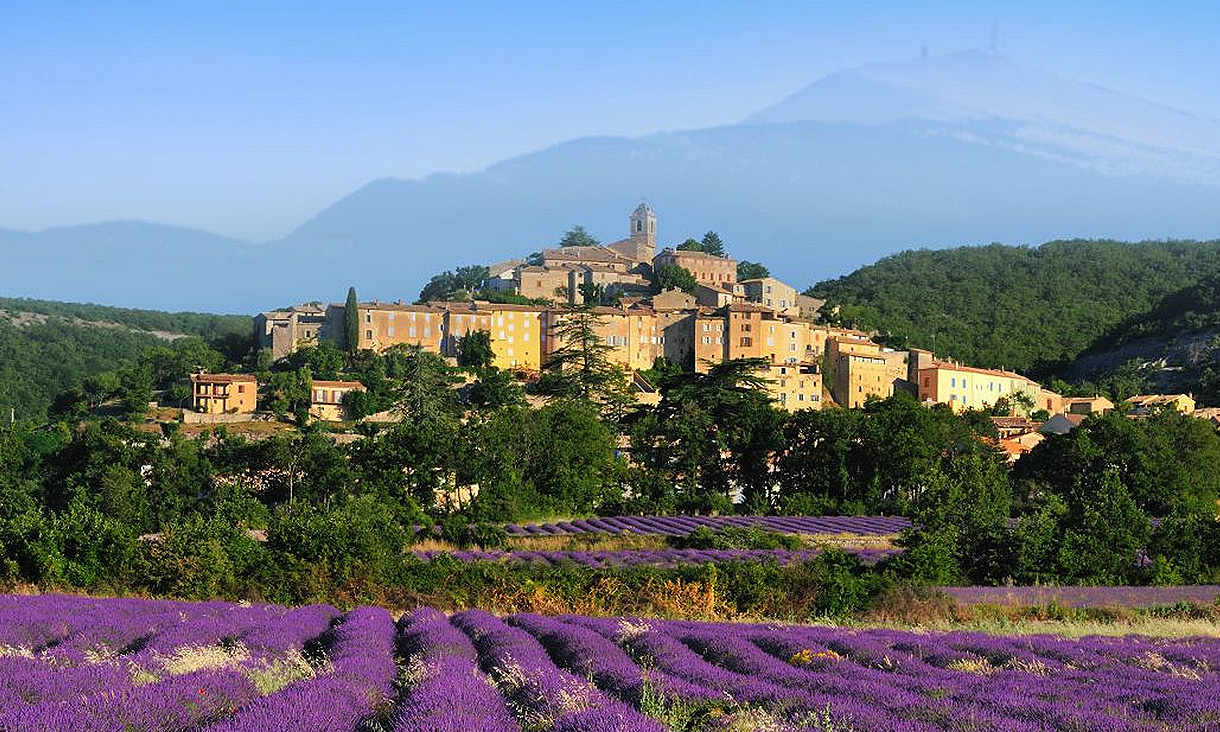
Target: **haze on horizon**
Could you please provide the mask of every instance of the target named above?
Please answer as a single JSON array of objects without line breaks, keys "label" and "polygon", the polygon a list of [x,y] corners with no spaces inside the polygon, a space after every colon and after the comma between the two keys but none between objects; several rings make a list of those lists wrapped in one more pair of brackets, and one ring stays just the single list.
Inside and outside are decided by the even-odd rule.
[{"label": "haze on horizon", "polygon": [[253,241],[280,238],[328,205],[375,178],[420,178],[437,171],[470,171],[572,138],[594,135],[634,135],[735,123],[829,73],[862,64],[989,47],[994,34],[1001,52],[1030,65],[1205,116],[1220,118],[1220,61],[1213,37],[1220,8],[1204,2],[1144,4],[1017,2],[934,2],[915,8],[878,3],[820,4],[786,2],[655,5],[635,2],[586,8],[555,2],[447,4],[444,9],[389,2],[248,7],[226,1],[186,10],[148,4],[6,3],[0,30],[0,227],[30,230],[113,219],[138,219],[199,228]]}]

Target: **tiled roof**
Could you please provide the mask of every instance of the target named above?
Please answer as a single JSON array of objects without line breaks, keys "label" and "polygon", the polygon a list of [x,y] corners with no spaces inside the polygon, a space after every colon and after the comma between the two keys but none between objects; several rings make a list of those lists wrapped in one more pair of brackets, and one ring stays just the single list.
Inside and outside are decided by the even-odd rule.
[{"label": "tiled roof", "polygon": [[257,377],[253,374],[208,373],[197,373],[190,376],[191,380],[197,382],[216,383],[257,382]]}]

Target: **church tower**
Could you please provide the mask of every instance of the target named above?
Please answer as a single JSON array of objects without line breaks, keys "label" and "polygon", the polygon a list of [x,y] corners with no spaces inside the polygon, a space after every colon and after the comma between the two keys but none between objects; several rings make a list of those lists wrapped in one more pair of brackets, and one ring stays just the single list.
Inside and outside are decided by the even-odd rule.
[{"label": "church tower", "polygon": [[641,203],[630,216],[630,237],[640,248],[647,247],[647,261],[651,261],[652,256],[655,255],[656,239],[656,215],[647,203]]}]

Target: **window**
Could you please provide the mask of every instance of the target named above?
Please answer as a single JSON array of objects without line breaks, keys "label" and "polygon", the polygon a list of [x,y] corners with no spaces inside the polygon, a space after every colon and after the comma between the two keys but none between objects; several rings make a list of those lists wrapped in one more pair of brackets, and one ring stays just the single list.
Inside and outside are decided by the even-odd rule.
[{"label": "window", "polygon": [[241,394],[245,392],[245,386],[243,385],[238,385],[238,393]]},{"label": "window", "polygon": [[395,330],[396,332],[395,326],[391,325],[387,327],[387,333],[388,337],[393,338],[395,335]]},{"label": "window", "polygon": [[372,317],[371,313],[366,313],[365,316],[365,320],[366,324],[368,324],[372,322]]},{"label": "window", "polygon": [[416,338],[417,332],[416,326],[412,325],[409,328],[408,334],[409,338]]},{"label": "window", "polygon": [[740,340],[740,345],[743,347],[748,347],[752,345],[752,339],[749,337],[742,337]]},{"label": "window", "polygon": [[430,338],[431,336],[431,328],[429,327],[425,327],[424,330],[424,337],[426,338]]},{"label": "window", "polygon": [[371,330],[366,330],[366,339],[372,340],[373,338],[373,331]]},{"label": "window", "polygon": [[742,328],[743,332],[749,332],[751,329],[751,324],[749,323],[743,323]]},{"label": "window", "polygon": [[530,334],[527,332],[523,334],[523,341],[527,343],[530,339]]},{"label": "window", "polygon": [[956,378],[954,377],[955,378],[951,378],[951,388],[955,388],[956,386]]},{"label": "window", "polygon": [[794,343],[790,343],[792,344],[789,344],[789,350],[792,351],[796,351],[798,346]]},{"label": "window", "polygon": [[710,324],[708,323],[703,323],[703,331],[706,332],[710,330]]}]

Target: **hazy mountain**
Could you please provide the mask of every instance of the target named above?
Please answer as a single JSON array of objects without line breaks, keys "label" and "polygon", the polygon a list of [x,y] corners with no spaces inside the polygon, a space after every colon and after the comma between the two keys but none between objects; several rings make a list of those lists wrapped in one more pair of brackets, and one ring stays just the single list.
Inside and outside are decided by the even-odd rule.
[{"label": "hazy mountain", "polygon": [[241,312],[251,300],[243,297],[230,284],[247,289],[257,281],[250,267],[263,264],[255,261],[262,247],[198,230],[137,221],[117,221],[94,224],[53,228],[34,233],[0,230],[0,250],[7,262],[0,270],[0,297],[60,297],[83,301],[184,310]]},{"label": "hazy mountain", "polygon": [[1099,86],[1079,82],[1021,64],[1001,55],[969,51],[956,54],[897,63],[874,64],[833,74],[814,83],[786,99],[749,117],[746,122],[771,123],[805,120],[838,121],[873,124],[912,119],[956,123],[998,119],[1011,122],[986,141],[1120,173],[1140,171],[1220,182],[1220,121],[1133,98]]},{"label": "hazy mountain", "polygon": [[899,249],[992,242],[1029,243],[1076,236],[1133,239],[1169,237],[1211,238],[1220,230],[1220,124],[1016,64],[1004,57],[969,53],[849,70],[827,77],[738,125],[633,138],[577,139],[470,174],[372,182],[322,211],[280,242],[256,246],[182,230],[116,224],[0,236],[0,247],[33,257],[21,274],[0,271],[0,293],[95,299],[123,305],[253,311],[304,299],[341,299],[351,284],[362,297],[413,298],[432,273],[464,264],[500,260],[551,245],[574,223],[581,223],[606,242],[626,235],[627,215],[643,197],[657,210],[660,243],[673,244],[715,228],[735,257],[761,261],[798,287],[848,271]]}]

